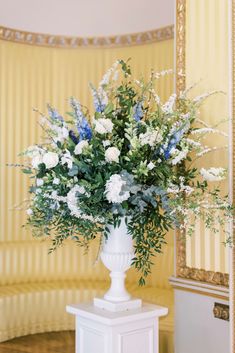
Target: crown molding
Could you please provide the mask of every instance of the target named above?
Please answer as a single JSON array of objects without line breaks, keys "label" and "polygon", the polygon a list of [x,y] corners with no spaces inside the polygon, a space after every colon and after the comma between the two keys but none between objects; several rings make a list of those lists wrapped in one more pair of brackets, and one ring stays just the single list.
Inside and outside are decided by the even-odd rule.
[{"label": "crown molding", "polygon": [[57,35],[29,32],[0,26],[0,40],[10,41],[12,42],[31,45],[58,48],[75,49],[80,47],[85,48],[106,48],[121,47],[141,45],[167,40],[174,38],[174,25],[170,25],[168,26],[149,31],[130,34],[119,35],[98,37],[82,37]]}]

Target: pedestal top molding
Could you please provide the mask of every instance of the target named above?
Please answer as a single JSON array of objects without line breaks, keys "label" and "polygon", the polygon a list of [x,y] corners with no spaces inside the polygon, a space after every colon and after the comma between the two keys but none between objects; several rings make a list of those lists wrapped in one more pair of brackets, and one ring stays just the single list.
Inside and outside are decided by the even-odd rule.
[{"label": "pedestal top molding", "polygon": [[130,322],[134,320],[133,317],[137,320],[141,318],[142,319],[153,317],[159,317],[167,315],[168,311],[168,308],[150,304],[144,304],[142,308],[132,310],[128,310],[120,312],[112,312],[107,310],[103,310],[94,306],[93,303],[85,303],[83,304],[79,304],[69,305],[66,307],[66,311],[71,314],[78,316],[82,315],[81,316],[88,319],[108,325],[117,325],[123,322]]},{"label": "pedestal top molding", "polygon": [[174,25],[164,27],[160,28],[154,30],[136,33],[101,37],[81,37],[57,35],[29,32],[0,26],[0,39],[3,40],[10,41],[18,43],[57,48],[66,48],[75,49],[81,47],[87,48],[112,47],[119,47],[139,45],[148,44],[174,38]]}]

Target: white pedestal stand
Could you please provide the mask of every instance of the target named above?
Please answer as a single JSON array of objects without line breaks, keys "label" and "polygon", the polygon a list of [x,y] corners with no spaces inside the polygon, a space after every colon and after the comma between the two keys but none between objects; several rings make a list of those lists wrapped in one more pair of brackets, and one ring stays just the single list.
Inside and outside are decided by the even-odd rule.
[{"label": "white pedestal stand", "polygon": [[159,317],[166,315],[169,309],[160,306],[145,304],[140,308],[118,312],[114,312],[95,307],[92,302],[88,304],[68,305],[66,309],[70,313],[76,315],[76,353],[159,353],[158,347],[159,345],[158,335],[159,327],[158,322]]}]

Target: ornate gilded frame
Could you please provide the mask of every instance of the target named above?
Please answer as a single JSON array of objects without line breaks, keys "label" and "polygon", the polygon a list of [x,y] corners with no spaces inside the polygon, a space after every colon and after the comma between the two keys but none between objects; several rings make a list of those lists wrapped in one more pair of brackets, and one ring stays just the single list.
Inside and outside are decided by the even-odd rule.
[{"label": "ornate gilded frame", "polygon": [[[204,270],[205,269],[193,268],[186,266],[186,248],[185,237],[181,236],[183,235],[178,233],[176,235],[176,276],[179,277],[193,280],[205,282],[210,284],[219,285],[227,287],[229,286],[229,275],[224,273]],[[186,55],[185,51],[186,37],[186,6],[187,0],[176,0],[176,93],[178,94],[185,89],[186,85],[185,75],[186,63]],[[235,255],[234,257],[234,269],[235,267]]]}]

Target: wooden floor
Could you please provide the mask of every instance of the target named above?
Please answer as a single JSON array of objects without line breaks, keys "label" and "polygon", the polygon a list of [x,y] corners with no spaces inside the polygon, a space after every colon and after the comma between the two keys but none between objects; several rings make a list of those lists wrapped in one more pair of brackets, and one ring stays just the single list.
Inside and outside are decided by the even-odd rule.
[{"label": "wooden floor", "polygon": [[31,335],[18,338],[11,340],[6,342],[0,343],[0,353],[75,353],[75,335],[74,331],[64,331],[62,332],[55,332],[39,334]]}]

